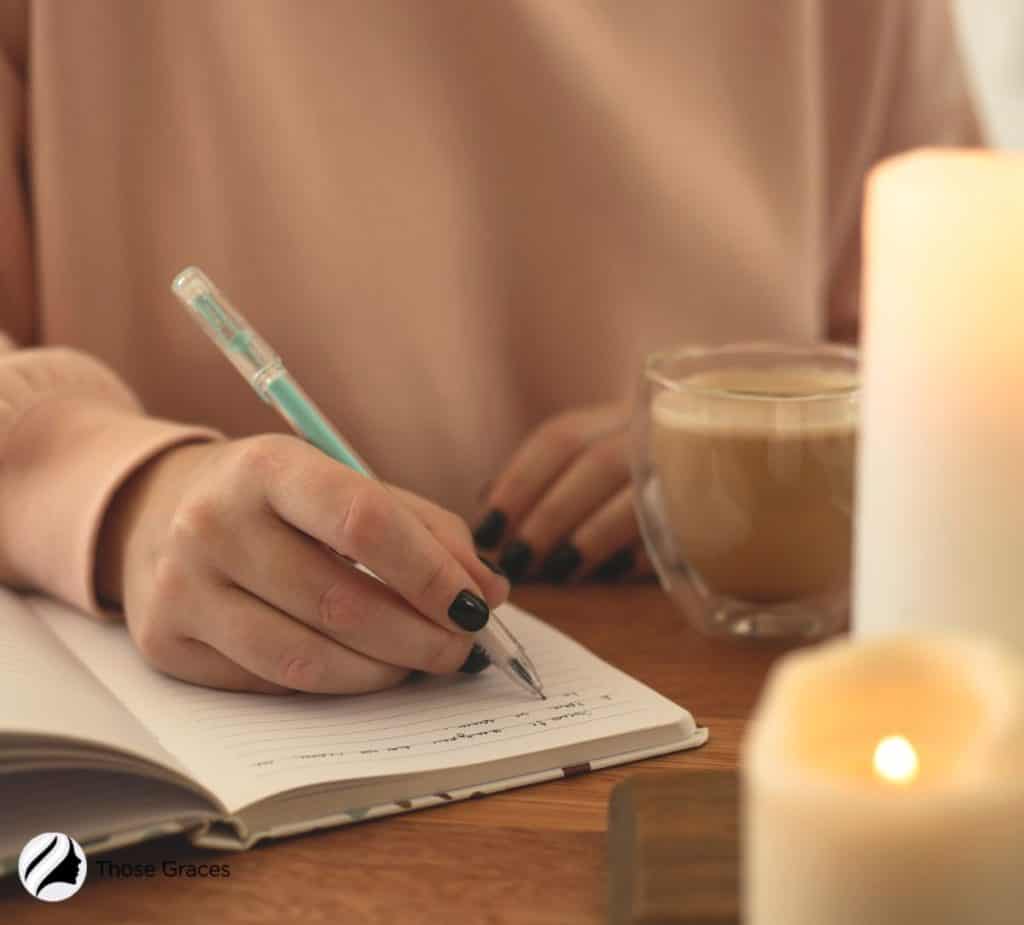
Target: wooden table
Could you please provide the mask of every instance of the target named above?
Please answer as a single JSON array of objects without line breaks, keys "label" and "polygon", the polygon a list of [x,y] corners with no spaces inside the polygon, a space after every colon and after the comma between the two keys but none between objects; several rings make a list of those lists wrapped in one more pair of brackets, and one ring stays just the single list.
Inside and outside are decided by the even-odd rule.
[{"label": "wooden table", "polygon": [[177,880],[164,877],[119,881],[90,879],[77,896],[61,905],[31,901],[14,877],[0,882],[0,923],[110,922],[185,923],[191,922],[324,921],[355,925],[498,923],[603,923],[606,919],[606,811],[611,787],[628,776],[667,770],[735,769],[740,738],[769,666],[782,650],[779,646],[741,645],[709,640],[692,630],[654,584],[560,588],[535,585],[515,590],[514,601],[577,638],[596,653],[685,707],[711,731],[710,742],[702,749],[460,803],[266,844],[243,854],[217,854],[197,850],[181,839],[168,839],[107,855],[121,862],[157,864],[166,859],[229,863],[231,879]]}]

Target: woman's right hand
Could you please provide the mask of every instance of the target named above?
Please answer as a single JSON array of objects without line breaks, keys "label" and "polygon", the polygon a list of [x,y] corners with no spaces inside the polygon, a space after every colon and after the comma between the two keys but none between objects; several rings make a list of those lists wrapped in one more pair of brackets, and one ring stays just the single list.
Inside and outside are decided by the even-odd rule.
[{"label": "woman's right hand", "polygon": [[[478,560],[468,527],[459,518],[425,500],[361,476],[298,439],[280,434],[178,447],[152,460],[119,491],[103,523],[96,580],[101,597],[122,605],[131,636],[144,657],[157,669],[187,681],[220,688],[270,692],[358,693],[395,685],[413,669],[433,673],[481,670],[487,663],[470,636],[508,595],[509,583]],[[381,577],[383,584],[345,560],[356,560]]]}]

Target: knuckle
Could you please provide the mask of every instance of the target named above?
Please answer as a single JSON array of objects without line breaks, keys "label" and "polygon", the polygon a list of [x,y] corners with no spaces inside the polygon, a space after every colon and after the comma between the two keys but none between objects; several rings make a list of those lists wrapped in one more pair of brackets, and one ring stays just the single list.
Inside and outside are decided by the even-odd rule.
[{"label": "knuckle", "polygon": [[324,666],[322,660],[305,651],[292,651],[281,654],[278,673],[279,681],[282,685],[291,689],[307,692],[316,692],[320,691],[324,678]]},{"label": "knuckle", "polygon": [[206,544],[220,534],[222,520],[222,514],[219,503],[212,497],[204,495],[188,499],[181,504],[173,514],[169,529],[169,538],[173,546],[187,549]]},{"label": "knuckle", "polygon": [[318,604],[318,618],[319,626],[334,638],[343,639],[350,637],[357,631],[362,619],[363,609],[356,605],[348,582],[339,580],[326,587],[320,596]]},{"label": "knuckle", "polygon": [[234,458],[234,467],[241,474],[264,474],[280,470],[285,464],[286,458],[292,447],[293,438],[277,434],[268,434],[239,441]]},{"label": "knuckle", "polygon": [[358,487],[352,494],[337,529],[339,548],[343,550],[359,550],[374,542],[384,532],[391,513],[387,496],[370,483]]},{"label": "knuckle", "polygon": [[443,589],[446,583],[445,579],[448,572],[447,564],[442,557],[431,563],[420,584],[417,597],[421,600],[429,600],[438,595],[438,589]]},{"label": "knuckle", "polygon": [[442,516],[439,524],[444,534],[450,537],[457,542],[466,546],[471,549],[473,548],[472,532],[464,519],[456,515],[446,511]]},{"label": "knuckle", "polygon": [[165,628],[157,613],[151,608],[147,608],[136,619],[131,622],[131,634],[136,647],[145,660],[154,667],[161,669],[167,667],[168,656],[172,642],[172,638]]},{"label": "knuckle", "polygon": [[151,581],[151,598],[162,603],[177,604],[185,597],[191,580],[189,572],[182,561],[175,554],[165,553],[158,557],[154,565]]},{"label": "knuckle", "polygon": [[185,564],[177,557],[171,554],[161,554],[155,562],[146,599],[138,604],[134,604],[126,614],[126,621],[135,646],[147,662],[160,670],[173,673],[173,654],[176,647],[176,633],[171,615],[183,612],[191,583],[191,576]]}]

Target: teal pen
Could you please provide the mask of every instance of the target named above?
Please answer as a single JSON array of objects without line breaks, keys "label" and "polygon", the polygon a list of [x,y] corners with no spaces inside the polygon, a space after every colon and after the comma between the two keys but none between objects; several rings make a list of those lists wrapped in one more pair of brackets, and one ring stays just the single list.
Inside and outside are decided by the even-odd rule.
[{"label": "teal pen", "polygon": [[[295,433],[331,457],[368,478],[374,478],[372,471],[337,431],[288,372],[279,356],[197,267],[187,267],[174,278],[171,289],[199,325],[260,397],[279,412]],[[543,698],[543,690],[538,673],[521,645],[493,611],[487,623],[475,636],[493,664],[519,686]]]}]

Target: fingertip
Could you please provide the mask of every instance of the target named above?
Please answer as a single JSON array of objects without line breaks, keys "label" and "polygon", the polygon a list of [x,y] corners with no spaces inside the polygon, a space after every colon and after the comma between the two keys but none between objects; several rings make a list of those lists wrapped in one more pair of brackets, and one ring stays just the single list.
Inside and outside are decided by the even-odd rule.
[{"label": "fingertip", "polygon": [[492,548],[498,545],[504,533],[508,523],[508,517],[501,509],[491,508],[473,532],[474,543],[481,548]]},{"label": "fingertip", "polygon": [[580,551],[573,543],[567,541],[560,544],[547,558],[541,567],[541,579],[558,584],[563,583],[579,568],[583,561]]},{"label": "fingertip", "polygon": [[512,540],[505,548],[499,564],[508,577],[510,581],[515,582],[524,577],[529,569],[533,556],[533,551],[529,545],[521,540]]},{"label": "fingertip", "polygon": [[486,601],[474,592],[468,589],[462,589],[455,597],[448,609],[448,615],[455,625],[467,632],[478,632],[486,625],[490,617],[490,609]]},{"label": "fingertip", "polygon": [[596,580],[602,582],[614,582],[626,576],[636,567],[636,555],[632,547],[623,547],[593,570],[592,577]]},{"label": "fingertip", "polygon": [[507,575],[501,567],[482,555],[478,555],[479,561],[491,572],[495,575],[507,580]]},{"label": "fingertip", "polygon": [[511,591],[511,584],[506,580],[496,578],[497,586],[494,590],[487,589],[485,597],[492,611],[508,601]]},{"label": "fingertip", "polygon": [[491,661],[485,650],[477,644],[474,644],[462,665],[459,669],[459,672],[467,674],[478,674],[490,665]]},{"label": "fingertip", "polygon": [[511,584],[503,570],[489,559],[479,556],[483,569],[475,568],[472,572],[483,592],[485,598],[492,608],[496,607],[507,600],[511,591]]}]

